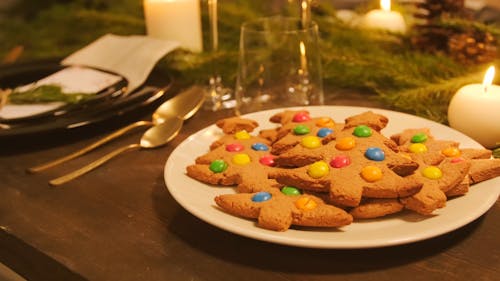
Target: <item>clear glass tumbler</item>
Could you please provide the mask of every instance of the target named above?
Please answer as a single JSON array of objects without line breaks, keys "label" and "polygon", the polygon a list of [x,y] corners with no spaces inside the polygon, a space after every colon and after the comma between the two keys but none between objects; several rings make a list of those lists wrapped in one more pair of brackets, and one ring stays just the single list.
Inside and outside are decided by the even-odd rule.
[{"label": "clear glass tumbler", "polygon": [[295,106],[319,105],[323,104],[323,94],[321,60],[319,46],[318,25],[313,22],[306,28],[302,28],[301,19],[275,16],[244,23],[241,28],[240,38],[239,61],[235,93],[236,103],[236,115],[268,109]]}]

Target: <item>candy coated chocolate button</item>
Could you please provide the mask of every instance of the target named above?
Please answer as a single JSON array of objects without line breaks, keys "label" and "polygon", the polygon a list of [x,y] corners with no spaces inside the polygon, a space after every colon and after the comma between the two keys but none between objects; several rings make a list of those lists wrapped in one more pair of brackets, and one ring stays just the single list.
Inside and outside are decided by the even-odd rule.
[{"label": "candy coated chocolate button", "polygon": [[465,159],[461,157],[455,157],[457,158],[453,158],[451,161],[451,163],[459,163],[465,161]]},{"label": "candy coated chocolate button", "polygon": [[333,130],[329,128],[322,128],[318,130],[317,135],[319,137],[323,138],[331,134],[332,132],[333,134]]},{"label": "candy coated chocolate button", "polygon": [[425,133],[419,133],[415,134],[411,139],[411,142],[414,143],[422,143],[426,141],[427,141],[428,137]]},{"label": "candy coated chocolate button", "polygon": [[241,165],[245,165],[251,162],[251,160],[248,154],[241,153],[233,156],[232,161],[234,164]]},{"label": "candy coated chocolate button", "polygon": [[349,157],[344,155],[339,155],[341,156],[337,156],[331,160],[330,165],[335,168],[342,168],[348,166],[351,162]]},{"label": "candy coated chocolate button", "polygon": [[294,122],[300,123],[301,122],[305,122],[311,120],[311,118],[307,112],[300,112],[295,114],[292,120]]},{"label": "candy coated chocolate button", "polygon": [[410,145],[408,149],[413,153],[423,153],[427,152],[427,148],[424,144],[420,143],[414,143]]},{"label": "candy coated chocolate button", "polygon": [[442,154],[446,156],[447,157],[459,157],[461,154],[460,150],[458,148],[454,147],[449,147],[442,150]]},{"label": "candy coated chocolate button", "polygon": [[335,121],[328,117],[321,117],[316,121],[316,125],[319,127],[334,127],[335,125]]},{"label": "candy coated chocolate button", "polygon": [[346,137],[339,139],[336,144],[335,147],[340,150],[349,150],[355,147],[356,143],[354,138],[350,137]]},{"label": "candy coated chocolate button", "polygon": [[353,134],[354,135],[358,137],[368,137],[372,135],[372,131],[371,128],[365,125],[359,125],[354,129]]},{"label": "candy coated chocolate button", "polygon": [[269,200],[273,197],[272,196],[269,192],[259,192],[253,195],[251,200],[254,202],[264,202]]},{"label": "candy coated chocolate button", "polygon": [[369,147],[365,152],[365,157],[371,160],[376,161],[383,161],[385,158],[385,154],[383,150],[377,147]]},{"label": "candy coated chocolate button", "polygon": [[227,144],[226,147],[226,151],[231,152],[238,152],[244,150],[244,146],[242,144],[236,143],[230,143],[232,144]]},{"label": "candy coated chocolate button", "polygon": [[442,172],[438,167],[432,166],[428,166],[422,170],[422,174],[425,175],[423,176],[429,179],[440,179],[442,176]]},{"label": "candy coated chocolate button", "polygon": [[381,169],[375,166],[366,166],[362,169],[361,174],[362,178],[369,182],[374,182],[381,179],[382,177],[382,173]]},{"label": "candy coated chocolate button", "polygon": [[317,206],[317,204],[312,198],[305,196],[300,198],[295,202],[295,206],[299,209],[307,211],[308,210],[312,210],[316,208]]},{"label": "candy coated chocolate button", "polygon": [[303,125],[299,125],[294,128],[294,134],[299,135],[304,135],[309,133],[310,131],[310,130],[307,126]]},{"label": "candy coated chocolate button", "polygon": [[281,189],[281,191],[282,193],[289,196],[294,196],[299,195],[301,194],[300,190],[294,187],[288,186],[286,186]]},{"label": "candy coated chocolate button", "polygon": [[309,166],[308,171],[307,171],[310,177],[311,176],[313,178],[320,178],[328,174],[329,172],[329,168],[327,163],[323,161],[317,161]]},{"label": "candy coated chocolate button", "polygon": [[226,170],[228,166],[226,162],[224,160],[218,159],[213,161],[212,161],[209,167],[210,170],[215,173],[220,173]]},{"label": "candy coated chocolate button", "polygon": [[313,149],[321,146],[321,142],[319,138],[315,136],[305,136],[301,141],[301,145],[307,148]]},{"label": "candy coated chocolate button", "polygon": [[263,155],[259,160],[260,163],[266,166],[275,166],[275,159],[274,161],[275,156],[271,155]]},{"label": "candy coated chocolate button", "polygon": [[251,144],[253,145],[251,146],[253,150],[260,151],[268,151],[269,149],[269,148],[266,144],[260,143],[253,143],[255,144]]},{"label": "candy coated chocolate button", "polygon": [[239,140],[243,140],[250,139],[251,137],[249,133],[247,131],[243,130],[241,131],[239,131],[235,133],[234,137]]}]

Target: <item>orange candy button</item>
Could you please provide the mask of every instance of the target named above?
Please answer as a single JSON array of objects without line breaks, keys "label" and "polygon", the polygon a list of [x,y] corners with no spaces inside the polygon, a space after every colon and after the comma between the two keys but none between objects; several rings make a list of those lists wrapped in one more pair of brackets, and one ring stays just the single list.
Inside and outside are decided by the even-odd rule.
[{"label": "orange candy button", "polygon": [[361,174],[362,178],[369,182],[374,182],[381,179],[382,177],[382,173],[381,169],[375,166],[366,166],[362,169]]},{"label": "orange candy button", "polygon": [[312,198],[305,196],[300,198],[296,201],[295,200],[295,205],[298,209],[305,210],[312,210],[316,208],[317,206],[317,204]]},{"label": "orange candy button", "polygon": [[334,127],[335,125],[335,124],[334,120],[328,117],[321,117],[316,121],[316,125],[319,127]]},{"label": "orange candy button", "polygon": [[350,150],[355,147],[356,143],[354,138],[350,137],[346,137],[338,139],[336,144],[335,147],[340,150]]},{"label": "orange candy button", "polygon": [[442,150],[442,154],[446,156],[447,157],[459,157],[461,154],[460,150],[458,148],[454,147],[449,147]]}]

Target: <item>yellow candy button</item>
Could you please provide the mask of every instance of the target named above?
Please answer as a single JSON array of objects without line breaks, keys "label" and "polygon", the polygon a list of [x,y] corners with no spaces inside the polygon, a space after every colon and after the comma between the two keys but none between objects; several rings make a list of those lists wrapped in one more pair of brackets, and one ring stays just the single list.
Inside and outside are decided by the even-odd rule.
[{"label": "yellow candy button", "polygon": [[311,149],[316,148],[321,146],[321,141],[318,137],[314,136],[305,136],[301,141],[302,146],[306,147]]},{"label": "yellow candy button", "polygon": [[361,174],[362,178],[369,182],[374,182],[381,179],[382,177],[382,173],[381,169],[375,166],[366,166],[362,169]]},{"label": "yellow candy button", "polygon": [[340,150],[350,150],[355,147],[356,143],[354,138],[350,137],[346,137],[338,139],[336,144],[335,147]]},{"label": "yellow candy button", "polygon": [[242,153],[241,153],[233,156],[232,161],[234,164],[241,165],[245,165],[251,162],[251,160],[248,154]]},{"label": "yellow candy button", "polygon": [[428,166],[422,170],[422,174],[425,175],[423,176],[429,179],[440,179],[442,176],[442,172],[438,167],[432,166]]},{"label": "yellow candy button", "polygon": [[307,173],[313,178],[320,178],[328,174],[329,172],[329,168],[328,164],[324,161],[317,161],[309,166]]},{"label": "yellow candy button", "polygon": [[334,120],[328,117],[321,117],[316,121],[316,125],[319,127],[334,127],[335,125],[335,124]]},{"label": "yellow candy button", "polygon": [[449,147],[442,150],[442,154],[446,156],[447,157],[459,157],[461,154],[460,150],[458,148],[454,147]]},{"label": "yellow candy button", "polygon": [[249,133],[247,131],[243,130],[241,131],[239,131],[234,134],[234,137],[239,140],[243,140],[250,139],[251,137]]},{"label": "yellow candy button", "polygon": [[409,149],[410,152],[415,153],[422,153],[427,152],[427,146],[421,143],[414,143],[410,145],[408,149]]},{"label": "yellow candy button", "polygon": [[298,209],[305,210],[311,210],[316,208],[317,206],[317,204],[312,198],[305,196],[300,198],[296,201],[295,200],[295,205]]}]

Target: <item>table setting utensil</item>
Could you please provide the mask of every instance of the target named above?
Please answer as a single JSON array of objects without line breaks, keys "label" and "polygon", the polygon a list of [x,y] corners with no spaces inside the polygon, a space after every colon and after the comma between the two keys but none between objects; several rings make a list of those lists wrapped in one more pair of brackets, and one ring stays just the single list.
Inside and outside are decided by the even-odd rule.
[{"label": "table setting utensil", "polygon": [[38,165],[27,169],[28,173],[37,173],[56,166],[87,153],[97,148],[106,143],[119,137],[135,128],[146,126],[151,126],[160,124],[172,120],[172,116],[180,120],[186,120],[196,113],[204,99],[202,87],[196,86],[192,86],[174,97],[166,101],[157,108],[152,115],[152,121],[140,120],[114,132],[107,136],[75,152],[68,155],[43,164]]},{"label": "table setting utensil", "polygon": [[[162,122],[155,125],[144,133],[139,143],[128,145],[115,150],[79,169],[58,178],[49,181],[49,184],[53,186],[58,186],[70,181],[100,166],[121,153],[138,148],[156,148],[164,145],[173,139],[180,131],[182,129],[183,121],[196,113],[203,104],[205,98],[204,95],[199,95],[199,98],[191,100],[183,96],[177,100],[186,102],[185,106],[181,106],[181,104],[173,103],[164,107],[173,108],[178,108],[182,116],[177,113],[179,112],[171,112],[170,114],[160,115]],[[190,90],[197,89],[198,88],[193,88]]]},{"label": "table setting utensil", "polygon": [[137,149],[145,149],[156,148],[166,144],[167,143],[177,136],[182,127],[183,120],[176,116],[163,116],[165,122],[156,125],[147,130],[142,136],[139,143],[131,144],[117,149],[111,152],[81,168],[58,178],[49,181],[49,184],[53,186],[58,186],[74,179],[100,166],[120,154],[127,151]]}]

